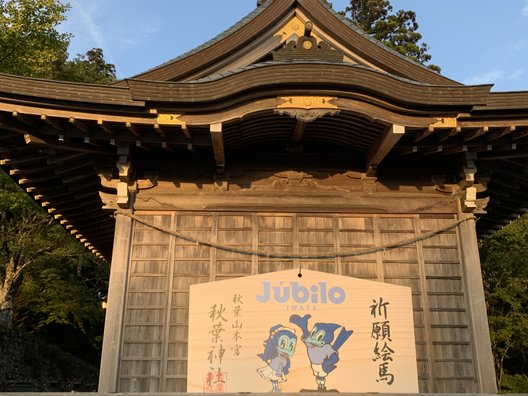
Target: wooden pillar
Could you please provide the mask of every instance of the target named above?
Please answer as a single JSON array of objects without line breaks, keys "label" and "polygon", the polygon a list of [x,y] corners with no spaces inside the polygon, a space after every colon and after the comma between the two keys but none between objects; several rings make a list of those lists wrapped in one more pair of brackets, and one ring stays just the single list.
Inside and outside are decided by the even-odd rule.
[{"label": "wooden pillar", "polygon": [[119,391],[118,386],[119,379],[120,359],[124,318],[124,314],[126,290],[132,233],[132,218],[122,215],[117,215],[116,220],[112,260],[111,265],[108,301],[104,333],[98,392],[103,393],[115,393]]},{"label": "wooden pillar", "polygon": [[[478,392],[490,394],[497,393],[496,379],[490,337],[484,293],[482,275],[476,234],[475,221],[473,218],[461,223],[459,235],[466,291],[466,298],[470,323],[470,329],[472,336],[473,344],[472,342],[476,374],[477,380]],[[474,217],[472,214],[462,214],[461,219]]]}]

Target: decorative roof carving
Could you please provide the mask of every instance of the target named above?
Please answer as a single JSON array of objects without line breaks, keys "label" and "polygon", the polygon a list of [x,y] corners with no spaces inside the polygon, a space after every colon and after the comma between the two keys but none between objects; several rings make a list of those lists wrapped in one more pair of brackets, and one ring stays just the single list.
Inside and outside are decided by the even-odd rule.
[{"label": "decorative roof carving", "polygon": [[307,60],[315,60],[333,62],[343,62],[344,53],[333,48],[327,43],[323,41],[317,42],[316,38],[311,36],[313,25],[310,21],[305,24],[305,31],[303,36],[299,37],[297,41],[293,40],[288,42],[285,46],[277,50],[272,53],[274,61]]}]

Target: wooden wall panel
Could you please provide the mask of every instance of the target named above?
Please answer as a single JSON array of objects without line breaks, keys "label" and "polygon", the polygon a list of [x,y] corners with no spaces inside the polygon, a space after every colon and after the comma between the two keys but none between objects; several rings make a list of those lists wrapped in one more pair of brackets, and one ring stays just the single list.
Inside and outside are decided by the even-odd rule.
[{"label": "wooden wall panel", "polygon": [[[449,231],[423,241],[414,242],[400,248],[350,257],[322,259],[285,259],[250,256],[203,247],[136,223],[133,231],[120,372],[120,392],[186,392],[189,287],[193,284],[296,268],[304,268],[411,287],[412,291],[420,392],[477,392],[471,335],[457,232]],[[222,244],[231,248],[289,254],[295,253],[312,254],[340,251],[361,251],[408,239],[452,223],[456,220],[455,216],[316,214],[275,213],[185,212],[151,212],[142,216],[146,221],[169,228],[190,237]]]}]

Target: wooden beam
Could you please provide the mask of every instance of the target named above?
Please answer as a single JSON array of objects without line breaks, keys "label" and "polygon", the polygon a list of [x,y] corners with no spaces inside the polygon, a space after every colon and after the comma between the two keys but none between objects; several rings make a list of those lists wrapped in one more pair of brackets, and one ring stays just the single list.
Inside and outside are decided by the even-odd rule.
[{"label": "wooden beam", "polygon": [[89,173],[76,174],[78,175],[67,177],[62,177],[63,182],[68,184],[71,183],[89,178],[95,177],[95,172],[87,172]]},{"label": "wooden beam", "polygon": [[526,173],[520,172],[511,172],[500,167],[500,166],[496,166],[498,167],[493,168],[493,173],[500,173],[518,180],[523,184],[528,181],[528,177],[527,177]]},{"label": "wooden beam", "polygon": [[466,145],[461,145],[459,146],[447,148],[442,150],[442,154],[445,155],[457,154],[459,153],[468,152],[468,146]]},{"label": "wooden beam", "polygon": [[50,175],[39,177],[31,177],[31,179],[21,179],[17,182],[20,184],[28,184],[32,185],[36,183],[38,184],[39,183],[48,182],[51,180],[60,180],[59,176],[52,174],[54,175]]},{"label": "wooden beam", "polygon": [[79,120],[73,117],[70,117],[69,119],[69,123],[76,127],[78,129],[86,134],[90,134],[91,132],[90,128],[85,124]]},{"label": "wooden beam", "polygon": [[134,124],[130,122],[126,122],[125,126],[133,135],[139,138],[141,135],[138,130],[135,124]]},{"label": "wooden beam", "polygon": [[458,126],[459,127],[454,128],[449,131],[445,133],[439,138],[439,142],[444,142],[448,140],[450,138],[455,136],[460,133],[461,133],[462,129],[462,128]]},{"label": "wooden beam", "polygon": [[42,114],[41,116],[41,120],[53,128],[57,130],[62,131],[64,130],[64,127],[61,122],[45,114]]},{"label": "wooden beam", "polygon": [[46,162],[49,165],[54,165],[63,163],[68,162],[73,160],[77,160],[82,158],[86,158],[87,156],[86,154],[78,153],[75,154],[59,155],[50,158],[48,154]]},{"label": "wooden beam", "polygon": [[9,166],[21,165],[47,159],[50,155],[32,155],[28,156],[25,156],[7,159],[0,160],[0,165],[11,165]]},{"label": "wooden beam", "polygon": [[38,126],[38,123],[34,120],[31,118],[16,111],[13,111],[12,114],[13,117],[20,122],[30,127],[35,128]]},{"label": "wooden beam", "polygon": [[443,152],[443,147],[442,145],[438,145],[438,146],[427,148],[424,149],[419,151],[419,154],[422,155],[431,155],[441,153]]},{"label": "wooden beam", "polygon": [[301,120],[297,120],[291,140],[291,143],[288,145],[287,150],[290,153],[298,153],[302,152],[303,148],[302,143],[301,143],[307,123]]},{"label": "wooden beam", "polygon": [[301,143],[307,123],[303,121],[299,120],[297,120],[295,127],[294,132],[292,136],[291,143],[295,145]]},{"label": "wooden beam", "polygon": [[183,123],[181,126],[182,133],[183,133],[187,140],[192,140],[192,135],[186,123]]},{"label": "wooden beam", "polygon": [[222,128],[222,123],[210,124],[210,132],[214,155],[218,173],[223,173],[225,169],[225,155],[223,135]]},{"label": "wooden beam", "polygon": [[85,162],[74,165],[65,167],[56,167],[54,171],[56,175],[60,176],[70,174],[84,168],[89,167],[93,170],[93,167],[91,162]]},{"label": "wooden beam", "polygon": [[115,135],[115,133],[112,127],[106,122],[102,119],[98,119],[97,121],[97,125],[104,131],[109,134],[113,136]]},{"label": "wooden beam", "polygon": [[[504,187],[514,190],[519,190],[521,187],[521,185],[517,183],[512,182],[497,178],[495,178],[491,180],[490,183]],[[518,192],[513,192],[516,193]]]},{"label": "wooden beam", "polygon": [[415,137],[413,141],[416,142],[418,142],[426,138],[433,133],[434,133],[435,129],[433,126],[429,126],[429,127]]},{"label": "wooden beam", "polygon": [[418,151],[418,147],[416,146],[411,146],[409,147],[403,147],[396,150],[396,153],[401,156],[417,153]]},{"label": "wooden beam", "polygon": [[405,132],[405,126],[393,124],[382,133],[376,140],[372,146],[367,154],[366,161],[366,168],[376,168],[383,160],[394,147],[400,139],[404,136]]},{"label": "wooden beam", "polygon": [[26,143],[31,145],[42,146],[50,148],[54,148],[68,151],[72,151],[100,155],[107,155],[112,154],[110,151],[102,148],[91,147],[87,145],[82,144],[78,144],[71,142],[63,142],[51,140],[49,138],[41,136],[37,136],[34,134],[25,133],[24,136]]},{"label": "wooden beam", "polygon": [[161,138],[165,139],[166,137],[165,131],[163,129],[160,125],[156,123],[154,126],[154,128],[156,132]]},{"label": "wooden beam", "polygon": [[515,133],[512,138],[515,140],[518,140],[523,138],[527,136],[528,136],[528,129],[524,130],[525,131]]},{"label": "wooden beam", "polygon": [[466,142],[472,140],[485,134],[489,132],[489,127],[485,126],[480,128],[475,131],[468,134],[463,137],[463,140]]},{"label": "wooden beam", "polygon": [[489,141],[493,141],[499,139],[512,133],[516,131],[516,127],[517,126],[514,125],[507,127],[500,130],[491,134],[490,135],[487,140]]}]

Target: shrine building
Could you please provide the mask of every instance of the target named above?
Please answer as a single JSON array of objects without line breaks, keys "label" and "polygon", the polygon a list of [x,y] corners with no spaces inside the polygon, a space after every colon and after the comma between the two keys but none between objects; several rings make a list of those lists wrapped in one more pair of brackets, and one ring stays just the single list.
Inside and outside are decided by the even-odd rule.
[{"label": "shrine building", "polygon": [[0,154],[2,168],[87,248],[112,265],[99,389],[100,393],[170,393],[187,391],[190,285],[293,269],[310,270],[411,288],[419,393],[497,393],[477,243],[477,238],[493,232],[528,210],[528,92],[490,92],[492,85],[465,86],[409,60],[379,43],[336,12],[326,0],[264,0],[246,18],[202,46],[139,75],[107,86],[43,80],[0,74]]}]

